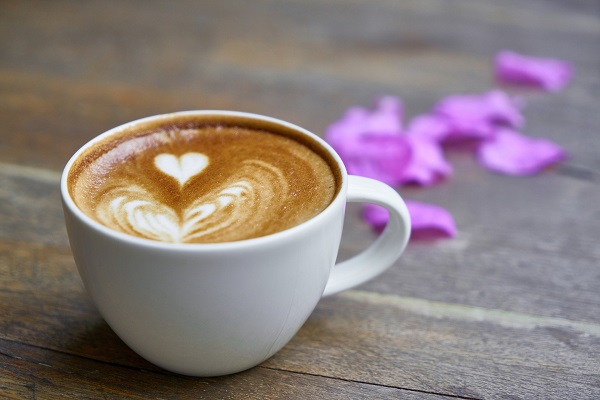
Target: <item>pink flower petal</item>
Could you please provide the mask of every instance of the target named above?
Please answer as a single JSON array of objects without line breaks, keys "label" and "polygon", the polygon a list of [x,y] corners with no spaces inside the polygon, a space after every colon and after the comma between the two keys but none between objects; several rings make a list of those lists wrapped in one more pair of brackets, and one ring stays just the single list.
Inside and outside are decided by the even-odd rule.
[{"label": "pink flower petal", "polygon": [[492,135],[497,125],[501,124],[516,127],[521,127],[525,121],[520,109],[522,105],[517,101],[509,97],[506,93],[498,90],[493,90],[486,93],[474,95],[453,95],[441,100],[435,107],[434,112],[438,116],[446,119],[450,131],[448,135],[449,139],[487,138]]},{"label": "pink flower petal", "polygon": [[521,111],[524,105],[523,100],[518,98],[512,98],[507,94],[500,90],[492,90],[483,95],[483,100],[487,107],[488,116],[491,121],[498,124],[502,124],[513,127],[521,127],[524,125],[525,119]]},{"label": "pink flower petal", "polygon": [[447,177],[452,174],[452,167],[445,157],[440,143],[425,137],[414,135],[406,135],[411,149],[411,157],[404,170],[401,181],[403,183],[412,183],[424,186],[430,186]]},{"label": "pink flower petal", "polygon": [[326,139],[338,153],[344,162],[350,174],[359,175],[377,179],[391,185],[398,185],[403,180],[403,173],[411,157],[411,151],[407,138],[402,134],[402,119],[403,105],[399,98],[388,96],[382,98],[377,101],[373,110],[356,107],[349,109],[341,119],[330,125],[325,134]]},{"label": "pink flower petal", "polygon": [[450,125],[447,118],[433,114],[423,114],[413,118],[410,123],[407,130],[407,134],[419,137],[425,137],[437,142],[441,142],[446,139],[450,132]]},{"label": "pink flower petal", "polygon": [[554,143],[546,139],[534,138],[527,137],[509,128],[499,128],[491,139],[482,142],[478,150],[478,159],[480,163],[487,168],[496,172],[512,175],[529,175],[534,174],[540,171],[545,167],[563,160],[566,156],[565,151],[560,147]]},{"label": "pink flower petal", "polygon": [[388,96],[382,98],[377,101],[372,111],[361,107],[353,107],[347,110],[343,117],[329,126],[325,134],[326,140],[337,150],[342,152],[355,150],[352,146],[355,140],[363,135],[376,133],[381,134],[399,134],[402,130],[402,121],[403,105],[399,98]]},{"label": "pink flower petal", "polygon": [[[441,207],[434,205],[420,202],[410,201],[406,202],[411,218],[412,235],[410,239],[429,239],[446,237],[447,238],[456,236],[457,230],[453,217],[448,211]],[[363,219],[374,229],[381,232],[389,220],[389,213],[385,208],[371,204],[366,204],[363,208]]]},{"label": "pink flower petal", "polygon": [[371,204],[364,204],[363,209],[362,216],[364,221],[372,227],[375,231],[381,232],[386,225],[389,219],[389,213],[386,208],[377,205]]},{"label": "pink flower petal", "polygon": [[369,117],[365,122],[365,126],[363,127],[363,131],[387,133],[398,133],[402,131],[403,127],[403,122],[402,117],[404,113],[404,107],[402,101],[398,98],[391,96],[384,96],[376,101],[374,110],[370,113]]},{"label": "pink flower petal", "polygon": [[325,138],[330,145],[340,154],[353,154],[361,151],[357,145],[358,140],[365,134],[364,126],[369,117],[368,111],[358,107],[354,107],[347,110],[343,117],[329,126],[325,134]]},{"label": "pink flower petal", "polygon": [[340,156],[343,160],[350,174],[363,176],[379,180],[393,186],[400,184],[404,178],[404,172],[411,159],[411,149],[405,135],[382,135],[372,134],[370,135],[364,135],[355,140],[354,146],[359,150],[351,152],[339,152]]},{"label": "pink flower petal", "polygon": [[447,210],[439,206],[415,201],[407,201],[406,203],[411,217],[413,233],[412,238],[452,237],[456,237],[457,229],[453,217]]},{"label": "pink flower petal", "polygon": [[497,80],[504,83],[533,86],[541,88],[545,90],[554,92],[562,90],[571,80],[573,73],[573,68],[569,63],[562,60],[529,56],[520,54],[512,51],[505,50],[500,52],[496,55],[494,68]]}]

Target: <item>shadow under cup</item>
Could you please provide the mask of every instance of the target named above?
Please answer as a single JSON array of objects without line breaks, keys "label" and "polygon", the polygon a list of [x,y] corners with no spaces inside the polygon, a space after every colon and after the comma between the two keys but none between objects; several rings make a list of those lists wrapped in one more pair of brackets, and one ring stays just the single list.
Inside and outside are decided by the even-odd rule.
[{"label": "shadow under cup", "polygon": [[[191,111],[151,117],[129,123],[106,132],[82,147],[66,165],[61,182],[61,192],[67,230],[75,262],[86,289],[105,320],[123,341],[144,358],[167,370],[192,376],[214,376],[238,372],[261,363],[287,344],[309,316],[322,296],[335,293],[366,281],[389,267],[401,255],[410,234],[410,221],[405,205],[396,192],[382,183],[368,179],[348,176],[338,155],[319,137],[297,126],[271,118],[252,114],[224,111]],[[146,131],[151,127],[168,125],[170,121],[178,122],[172,126],[191,128],[198,120],[240,125],[254,129],[266,129],[302,143],[324,160],[334,177],[334,193],[326,206],[307,220],[281,231],[245,240],[214,243],[171,243],[137,237],[108,228],[82,211],[71,197],[72,183],[85,159],[103,146]],[[346,201],[365,201],[383,205],[391,211],[390,223],[375,244],[359,255],[333,268],[341,239]]]}]

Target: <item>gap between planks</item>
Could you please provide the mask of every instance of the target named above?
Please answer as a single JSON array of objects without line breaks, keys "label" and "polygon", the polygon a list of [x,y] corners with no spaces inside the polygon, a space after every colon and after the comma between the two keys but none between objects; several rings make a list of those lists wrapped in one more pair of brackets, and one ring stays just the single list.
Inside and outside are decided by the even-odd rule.
[{"label": "gap between planks", "polygon": [[[347,379],[339,377],[311,373],[270,367],[260,365],[255,368],[259,368],[279,372],[334,380],[365,385],[370,386],[374,386],[410,392],[426,394],[448,398],[454,398],[464,400],[480,400],[472,397],[466,397],[457,395],[420,390],[357,380]],[[14,343],[18,345],[33,348],[42,351],[46,351],[60,354],[64,356],[84,359],[88,361],[97,362],[117,368],[122,368],[139,372],[146,373],[157,374],[167,376],[179,376],[159,369],[153,370],[141,368],[90,358],[77,354],[62,351],[50,348],[8,339],[0,339],[0,343],[3,341]],[[61,370],[53,365],[41,362],[29,357],[24,357],[13,354],[9,351],[2,351],[0,348],[0,356],[4,356],[13,359],[35,364],[47,368]]]},{"label": "gap between planks", "polygon": [[381,384],[365,381],[349,379],[339,377],[335,376],[329,376],[307,372],[290,370],[259,365],[260,368],[277,371],[297,374],[316,377],[329,379],[333,379],[346,382],[368,385],[388,388],[393,389],[403,390],[403,391],[440,396],[448,398],[454,398],[464,400],[479,400],[478,398],[442,393],[421,390],[408,388],[397,386]]}]

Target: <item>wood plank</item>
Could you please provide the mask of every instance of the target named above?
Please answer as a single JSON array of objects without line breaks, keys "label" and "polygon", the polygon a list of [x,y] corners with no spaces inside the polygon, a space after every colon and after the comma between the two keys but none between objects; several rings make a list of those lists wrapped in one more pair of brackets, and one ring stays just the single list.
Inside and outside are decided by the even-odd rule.
[{"label": "wood plank", "polygon": [[181,376],[168,373],[126,368],[3,340],[0,340],[0,368],[4,372],[0,377],[0,394],[3,398],[26,399],[60,399],[73,395],[80,399],[172,399],[238,399],[242,398],[285,399],[367,399],[371,398],[386,399],[406,398],[411,400],[428,399],[448,399],[446,396],[415,392],[356,382],[261,368],[257,368],[231,376],[201,379]]},{"label": "wood plank", "polygon": [[[118,84],[94,84],[62,78],[0,70],[0,115],[6,122],[2,128],[3,141],[0,145],[0,157],[5,162],[48,168],[60,171],[68,159],[83,143],[100,133],[122,123],[156,113],[195,108],[213,108],[236,109],[271,115],[295,122],[322,135],[327,126],[342,115],[344,108],[356,104],[368,107],[377,92],[394,94],[395,90],[388,90],[382,87],[357,87],[347,83],[313,81],[260,83],[235,74],[227,77],[230,86],[223,86],[223,91],[215,92],[205,87],[197,87],[197,91],[213,93],[199,100],[196,92],[180,92],[174,89],[136,88]],[[527,120],[525,131],[528,135],[549,138],[566,148],[570,156],[565,165],[597,178],[600,173],[600,141],[594,140],[595,136],[589,134],[600,122],[600,117],[595,111],[597,101],[584,94],[578,96],[567,93],[558,95],[532,96],[524,112]],[[444,94],[424,91],[404,98],[410,115],[427,112]],[[262,89],[269,91],[269,96],[262,101],[253,94]],[[348,99],[343,103],[335,102],[336,98]],[[572,105],[579,98],[583,104]]]},{"label": "wood plank", "polygon": [[[479,308],[466,308],[467,312],[431,315],[431,306],[421,309],[408,307],[401,297],[352,292],[322,302],[311,319],[282,354],[267,362],[266,367],[341,378],[349,373],[352,380],[423,391],[442,388],[441,393],[470,397],[493,398],[493,393],[548,394],[593,394],[599,368],[597,325],[566,318],[566,324],[557,324],[555,320],[524,314],[519,319],[512,313],[498,323],[497,312]],[[2,285],[0,307],[3,338],[136,368],[153,369],[148,364],[129,350],[104,323],[84,294],[67,248],[9,242],[5,239],[1,249]],[[579,291],[556,288],[555,296],[566,295],[557,303],[564,308]],[[570,378],[566,384],[559,374],[577,370],[583,376]],[[449,308],[445,303],[434,303],[434,310]],[[587,307],[575,305],[572,310],[587,312]],[[372,368],[357,371],[352,365],[364,365]],[[457,382],[443,381],[441,377],[450,377]],[[390,282],[389,275],[376,281]],[[543,315],[545,309],[537,306],[536,311]],[[481,320],[472,320],[473,313],[480,316]],[[452,294],[456,289],[445,290],[445,295]],[[587,278],[575,284],[586,284]],[[542,367],[552,365],[549,372]],[[512,285],[497,285],[506,289]]]},{"label": "wood plank", "polygon": [[[571,162],[599,172],[600,142],[589,135],[600,123],[597,112],[600,61],[590,49],[597,48],[600,24],[592,12],[595,2],[583,2],[576,8],[536,1],[523,8],[516,3],[488,4],[462,0],[450,7],[436,0],[425,5],[400,5],[382,1],[368,5],[313,2],[307,6],[300,2],[281,4],[263,1],[248,8],[227,2],[208,8],[192,1],[186,14],[174,8],[116,4],[124,13],[137,11],[138,18],[128,22],[124,32],[114,33],[115,13],[104,5],[69,5],[69,12],[46,18],[58,6],[41,4],[31,9],[17,3],[7,7],[1,21],[7,35],[0,35],[0,68],[1,111],[8,124],[2,128],[4,139],[0,154],[5,161],[60,169],[70,154],[87,139],[115,125],[149,114],[192,108],[230,108],[263,113],[294,121],[320,134],[352,104],[368,105],[376,94],[388,93],[406,97],[409,115],[425,112],[441,97],[454,92],[480,92],[492,87],[490,62],[495,50],[506,47],[569,59],[577,65],[576,81],[565,93],[529,96],[527,132],[537,136],[547,136],[564,145],[574,156]],[[95,26],[94,37],[72,39],[74,31],[82,31],[85,26]],[[153,22],[158,18],[168,24],[172,29],[155,31]],[[350,24],[348,21],[379,21],[375,24]],[[244,40],[234,33],[245,29]],[[151,51],[144,51],[153,37]],[[478,32],[476,41],[471,35],[474,30]],[[34,154],[22,151],[21,144]]]},{"label": "wood plank", "polygon": [[[600,272],[598,268],[600,257],[597,240],[600,235],[600,204],[589,199],[600,198],[600,187],[597,182],[548,173],[529,178],[514,178],[489,174],[470,159],[456,160],[458,174],[446,184],[427,190],[411,188],[401,191],[405,198],[437,204],[448,208],[455,218],[459,232],[457,238],[435,242],[412,242],[405,254],[393,268],[380,278],[365,285],[363,289],[427,299],[509,310],[535,314],[598,322],[600,305]],[[357,233],[345,249],[349,252],[364,246],[364,241]],[[348,223],[351,230],[359,223],[357,213],[350,213],[347,217],[356,220]]]},{"label": "wood plank", "polygon": [[[532,0],[528,1],[426,0],[418,2],[335,0],[242,1],[204,2],[184,0],[175,7],[167,2],[59,2],[12,2],[3,4],[0,20],[0,258],[0,397],[55,398],[69,394],[91,398],[203,397],[234,398],[441,398],[600,398],[600,250],[598,246],[600,210],[600,143],[597,139],[600,74],[600,4],[595,0]],[[261,366],[231,377],[207,380],[173,376],[144,361],[123,344],[102,319],[84,292],[68,248],[58,190],[59,171],[69,157],[83,142],[114,125],[147,115],[190,108],[226,108],[263,113],[295,122],[320,134],[352,104],[367,106],[376,95],[391,94],[405,98],[408,116],[428,111],[439,98],[455,92],[481,92],[494,86],[490,63],[495,52],[503,48],[573,61],[577,75],[566,91],[556,94],[514,90],[527,100],[525,133],[550,138],[567,148],[569,161],[536,177],[522,179],[493,175],[481,169],[463,149],[448,151],[456,172],[453,178],[431,189],[401,188],[403,197],[446,206],[455,217],[460,231],[457,239],[411,243],[402,259],[385,274],[355,290],[322,301],[291,344]],[[350,205],[340,257],[346,258],[365,247],[375,236],[358,218],[359,207]]]},{"label": "wood plank", "polygon": [[[473,53],[488,53],[502,44],[515,43],[542,51],[564,53],[555,55],[570,58],[582,57],[591,66],[598,64],[597,58],[581,49],[597,46],[593,37],[598,34],[597,3],[591,0],[574,7],[556,2],[550,6],[544,0],[530,1],[526,7],[516,1],[483,3],[470,0],[458,0],[450,6],[442,0],[430,1],[420,4],[375,1],[367,5],[356,1],[313,2],[264,0],[253,2],[252,6],[237,2],[222,2],[210,5],[189,1],[181,8],[159,4],[149,7],[142,2],[106,2],[83,5],[58,2],[52,6],[41,3],[36,7],[15,3],[5,10],[6,31],[15,39],[22,30],[27,35],[20,39],[30,41],[33,46],[42,41],[53,45],[39,53],[27,54],[16,44],[6,43],[8,61],[14,65],[26,58],[32,67],[43,63],[44,68],[73,73],[111,73],[141,80],[154,78],[155,71],[163,71],[163,75],[173,79],[191,78],[190,69],[200,67],[198,60],[210,62],[211,52],[227,41],[238,37],[234,32],[243,34],[248,44],[269,40],[288,40],[292,45],[320,41],[363,44],[359,50],[387,47],[391,49],[423,49],[422,43],[440,45],[424,47],[449,50],[458,45]],[[96,29],[73,41],[72,32],[85,32],[91,21]],[[156,53],[143,51],[148,48],[148,39],[163,57],[155,58]],[[124,64],[110,66],[110,60],[125,55]],[[571,46],[567,41],[575,35],[581,40],[581,46]],[[315,69],[329,61],[329,55],[323,54],[325,60],[313,64]],[[158,17],[165,23],[159,27],[154,23]],[[196,52],[180,52],[181,48],[196,49]],[[500,31],[507,36],[500,41],[497,35]],[[64,62],[65,56],[70,56],[68,66]],[[61,14],[54,11],[61,8],[66,9]],[[54,19],[44,18],[53,12]],[[470,34],[474,29],[478,32],[477,36]],[[438,65],[440,71],[448,66]],[[127,18],[135,13],[136,19]]]},{"label": "wood plank", "polygon": [[562,325],[556,321],[520,314],[511,314],[470,307],[459,308],[443,303],[428,303],[368,292],[350,291],[322,301],[316,311],[289,345],[265,363],[266,366],[330,376],[343,376],[352,379],[427,391],[433,388],[447,394],[484,399],[518,398],[562,399],[567,398],[598,398],[600,394],[600,324]]},{"label": "wood plank", "polygon": [[[493,393],[511,392],[503,383],[512,382],[521,386],[532,375],[539,377],[529,384],[529,395],[541,390],[548,390],[547,394],[593,393],[593,383],[598,371],[598,324],[577,322],[576,315],[598,309],[571,302],[582,291],[557,287],[552,295],[560,297],[555,302],[561,307],[571,306],[575,313],[561,323],[540,316],[549,310],[541,304],[534,308],[539,315],[509,314],[498,320],[498,311],[467,307],[454,314],[442,311],[450,307],[445,303],[418,303],[419,307],[409,307],[404,297],[354,292],[323,301],[309,322],[283,353],[267,363],[267,367],[337,377],[353,371],[352,380],[361,381],[425,391],[443,387],[442,393],[471,397],[492,397]],[[1,309],[3,338],[20,341],[55,350],[138,368],[153,369],[123,345],[105,324],[87,299],[79,282],[68,249],[14,242],[4,242],[0,250],[2,271]],[[571,387],[554,375],[570,370],[584,372],[584,380],[574,378]],[[453,295],[456,287],[444,288],[444,277],[439,281],[431,280],[425,299],[439,286],[444,296]],[[496,286],[502,290],[510,290],[514,284],[502,284],[482,280],[476,283],[489,291]],[[460,389],[451,381],[439,387],[440,374],[464,382]],[[354,371],[351,365],[373,365],[369,371]],[[391,286],[389,275],[373,282]],[[547,284],[560,280],[560,270],[550,273],[553,277]],[[422,377],[423,369],[434,368],[432,374]],[[548,376],[541,368],[546,365],[553,366]],[[549,384],[548,380],[562,384],[564,390]],[[584,276],[576,285],[585,284],[591,280]],[[323,329],[320,324],[333,324],[332,330]],[[534,295],[542,286],[528,288]],[[500,383],[489,386],[496,376]],[[414,257],[423,262],[424,253]],[[480,392],[482,387],[488,387],[491,392]],[[380,367],[390,373],[381,375]],[[413,374],[405,377],[407,367]],[[414,351],[417,341],[424,342]],[[441,367],[437,364],[444,353]]]},{"label": "wood plank", "polygon": [[[600,324],[422,300],[363,291],[351,291],[323,300],[293,341],[273,358],[264,363],[263,367],[372,384],[426,393],[438,393],[469,398],[500,398],[507,395],[529,398],[539,396],[546,398],[592,398],[600,393]],[[76,278],[73,264],[68,258],[68,251],[14,243],[3,245],[0,255],[13,254],[11,259],[1,259],[0,266],[19,265],[19,272],[3,267],[0,297],[0,333],[2,339],[116,365],[126,366],[134,370],[159,371],[136,355],[121,342],[102,320],[88,300]],[[57,356],[53,353],[38,362],[51,365]],[[36,264],[30,260],[45,260]]]},{"label": "wood plank", "polygon": [[[403,257],[385,274],[365,285],[362,289],[405,296],[592,322],[598,322],[600,272],[597,268],[600,252],[596,244],[600,206],[588,200],[600,197],[600,187],[594,182],[550,174],[523,179],[490,175],[477,166],[464,164],[460,168],[466,172],[446,184],[425,191],[414,189],[402,191],[406,198],[434,203],[447,207],[455,216],[459,229],[459,237],[435,242],[412,242]],[[68,247],[56,181],[36,180],[35,170],[17,168],[0,175],[0,214],[5,222],[0,227],[0,237],[9,242],[32,242],[62,247]],[[340,256],[346,258],[365,247],[375,237],[360,220],[358,207],[350,206]]]},{"label": "wood plank", "polygon": [[0,206],[0,240],[9,241],[25,241],[35,243],[68,246],[68,242],[60,198],[59,180],[61,174],[39,169],[25,168],[8,164],[0,163]]}]

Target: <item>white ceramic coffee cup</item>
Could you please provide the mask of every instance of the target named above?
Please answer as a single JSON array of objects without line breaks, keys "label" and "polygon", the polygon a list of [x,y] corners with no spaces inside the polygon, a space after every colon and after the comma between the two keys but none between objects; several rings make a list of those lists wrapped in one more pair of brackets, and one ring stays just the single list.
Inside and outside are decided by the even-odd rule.
[{"label": "white ceramic coffee cup", "polygon": [[[213,376],[234,373],[257,365],[277,352],[292,338],[309,316],[321,297],[334,294],[367,281],[390,267],[403,251],[410,236],[410,218],[405,204],[395,190],[376,180],[348,175],[340,158],[326,142],[304,129],[289,123],[260,115],[226,111],[189,111],[175,114],[221,115],[263,120],[290,128],[313,139],[329,152],[339,165],[342,177],[341,189],[331,204],[322,212],[306,222],[284,231],[263,237],[235,242],[211,244],[174,244],[141,239],[109,229],[93,220],[78,209],[69,193],[67,176],[74,162],[84,150],[100,140],[122,130],[163,116],[155,116],[132,122],[107,131],[82,147],[65,166],[61,182],[61,192],[67,229],[74,258],[84,284],[93,301],[106,321],[123,341],[144,358],[167,370],[192,376]],[[366,202],[381,205],[390,211],[390,221],[381,236],[367,249],[349,260],[334,265],[341,239],[346,202]]]}]

